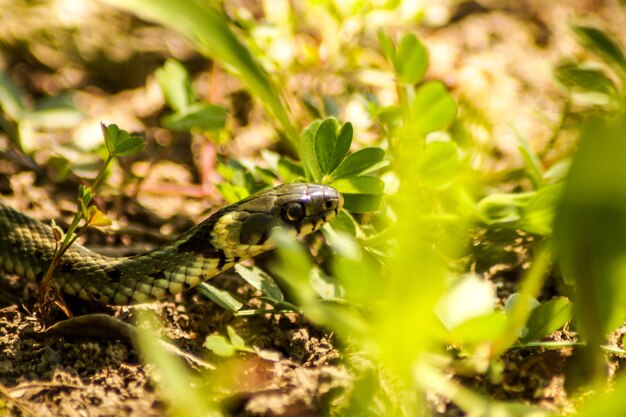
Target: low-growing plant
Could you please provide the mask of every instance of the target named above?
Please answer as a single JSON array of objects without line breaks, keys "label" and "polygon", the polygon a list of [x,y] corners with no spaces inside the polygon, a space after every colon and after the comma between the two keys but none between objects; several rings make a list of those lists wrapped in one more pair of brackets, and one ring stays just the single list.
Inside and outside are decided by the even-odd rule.
[{"label": "low-growing plant", "polygon": [[[56,305],[62,309],[69,318],[71,314],[60,296],[51,285],[53,275],[55,270],[59,265],[64,254],[83,232],[90,226],[100,227],[111,225],[110,219],[92,204],[97,190],[102,183],[108,168],[114,158],[130,156],[140,151],[145,145],[143,138],[132,135],[128,132],[120,129],[114,124],[107,125],[101,124],[102,132],[107,152],[106,158],[91,186],[80,185],[78,192],[77,209],[67,231],[63,231],[53,220],[51,226],[57,245],[53,257],[41,283],[41,298],[39,304],[39,309],[45,324],[52,305]],[[79,228],[81,221],[83,221],[83,225]]]}]

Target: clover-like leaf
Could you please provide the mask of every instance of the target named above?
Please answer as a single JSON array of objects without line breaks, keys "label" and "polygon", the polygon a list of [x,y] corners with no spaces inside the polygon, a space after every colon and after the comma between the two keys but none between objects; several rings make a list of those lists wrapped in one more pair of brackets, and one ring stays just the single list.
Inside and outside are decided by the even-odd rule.
[{"label": "clover-like leaf", "polygon": [[367,212],[376,211],[380,206],[384,189],[384,183],[379,177],[365,176],[338,179],[329,184],[342,193],[344,200],[344,209],[354,212]]},{"label": "clover-like leaf", "polygon": [[423,77],[428,65],[428,56],[426,48],[417,38],[414,34],[408,34],[403,37],[399,43],[395,62],[399,80],[408,84],[417,84]]},{"label": "clover-like leaf", "polygon": [[247,346],[243,338],[237,334],[235,330],[231,326],[227,326],[227,331],[230,341],[230,342],[235,349],[241,351],[253,351],[252,349]]},{"label": "clover-like leaf", "polygon": [[143,148],[145,144],[144,139],[139,136],[131,136],[129,132],[121,129],[116,124],[104,125],[106,124],[101,124],[106,147],[110,155],[115,156],[131,156]]},{"label": "clover-like leaf", "polygon": [[359,177],[354,177],[342,179],[338,179],[332,182],[330,185],[339,191],[345,194],[382,194],[384,187],[384,183],[380,178],[369,176],[361,176]]},{"label": "clover-like leaf", "polygon": [[359,150],[351,154],[346,158],[341,163],[332,173],[332,177],[338,179],[356,176],[368,173],[381,168],[389,164],[384,159],[385,153],[383,149],[375,147],[367,147]]},{"label": "clover-like leaf", "polygon": [[209,335],[205,340],[204,346],[215,354],[219,356],[228,357],[234,355],[236,351],[235,347],[223,336],[219,335]]},{"label": "clover-like leaf", "polygon": [[315,153],[318,164],[321,170],[322,174],[329,174],[339,165],[346,155],[351,145],[353,131],[351,123],[344,124],[339,131],[339,124],[337,120],[333,118],[326,118],[320,125],[316,133],[315,140]]},{"label": "clover-like leaf", "polygon": [[428,133],[442,129],[452,122],[456,116],[457,106],[455,101],[441,82],[435,81],[429,81],[418,88],[412,101],[411,106],[411,110],[416,128],[423,133]]},{"label": "clover-like leaf", "polygon": [[308,180],[320,183],[322,178],[322,173],[316,157],[315,147],[316,135],[319,128],[322,123],[322,120],[315,120],[302,131],[299,147],[299,154],[304,170],[305,175]]},{"label": "clover-like leaf", "polygon": [[441,189],[447,187],[453,180],[461,169],[461,162],[459,149],[455,142],[451,141],[434,141],[426,144],[424,149],[417,162],[418,170],[422,184],[433,189]]},{"label": "clover-like leaf", "polygon": [[115,148],[112,154],[116,156],[131,156],[135,154],[141,150],[145,146],[145,142],[143,138],[139,136],[131,136],[119,142]]}]

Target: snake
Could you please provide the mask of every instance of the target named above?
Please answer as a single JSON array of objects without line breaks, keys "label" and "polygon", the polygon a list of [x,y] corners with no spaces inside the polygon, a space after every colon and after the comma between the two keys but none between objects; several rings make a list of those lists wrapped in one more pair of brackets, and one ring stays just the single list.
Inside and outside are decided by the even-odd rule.
[{"label": "snake", "polygon": [[[343,197],[336,189],[325,185],[302,183],[289,183],[262,191],[218,210],[171,242],[146,253],[125,257],[111,257],[96,253],[77,243],[73,244],[63,255],[53,275],[52,284],[61,292],[84,300],[113,305],[125,305],[152,302],[190,289],[243,261],[275,248],[276,240],[273,231],[278,227],[299,238],[316,231],[336,217],[343,204]],[[0,270],[38,282],[42,281],[55,253],[56,241],[51,227],[0,202]]]}]

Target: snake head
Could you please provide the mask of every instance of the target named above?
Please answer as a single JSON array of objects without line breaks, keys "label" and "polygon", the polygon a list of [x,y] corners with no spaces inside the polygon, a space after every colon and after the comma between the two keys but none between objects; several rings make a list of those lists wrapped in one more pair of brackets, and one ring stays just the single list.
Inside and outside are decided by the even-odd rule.
[{"label": "snake head", "polygon": [[320,229],[324,224],[329,222],[334,219],[343,205],[343,198],[339,192],[332,187],[328,186],[313,184],[287,184],[282,186],[276,187],[273,191],[277,194],[274,212],[280,215],[280,221],[278,225],[284,228],[295,230],[298,236],[304,236]]},{"label": "snake head", "polygon": [[335,218],[338,212],[343,207],[343,199],[340,193],[332,187],[322,185],[301,183],[281,185],[272,189],[253,195],[232,206],[220,216],[215,225],[211,241],[214,247],[221,249],[228,258],[249,258],[273,247],[271,236],[272,232],[276,227],[294,231],[298,238],[318,230],[325,224]]}]

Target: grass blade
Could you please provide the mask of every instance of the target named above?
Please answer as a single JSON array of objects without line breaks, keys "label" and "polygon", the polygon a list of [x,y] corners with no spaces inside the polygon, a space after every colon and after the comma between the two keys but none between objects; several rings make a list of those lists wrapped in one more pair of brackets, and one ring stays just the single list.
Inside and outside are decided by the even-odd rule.
[{"label": "grass blade", "polygon": [[289,139],[294,150],[297,142],[298,134],[296,129],[293,125],[280,97],[268,75],[254,58],[246,46],[240,41],[232,30],[226,17],[207,3],[199,0],[181,0],[174,2],[167,0],[103,0],[107,3],[115,6],[144,18],[174,29],[182,33],[190,39],[203,54],[219,61],[237,72],[250,89],[264,104],[278,121]]}]

